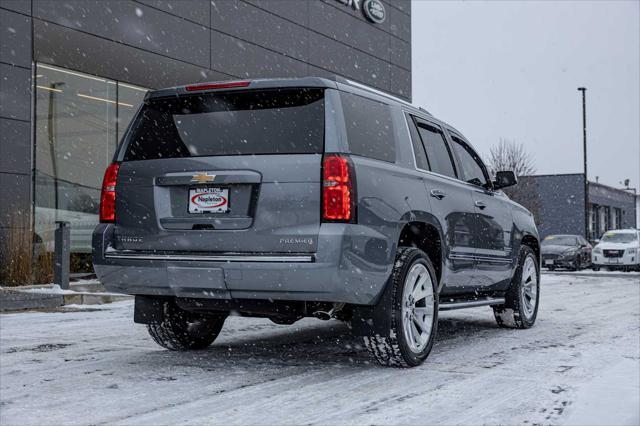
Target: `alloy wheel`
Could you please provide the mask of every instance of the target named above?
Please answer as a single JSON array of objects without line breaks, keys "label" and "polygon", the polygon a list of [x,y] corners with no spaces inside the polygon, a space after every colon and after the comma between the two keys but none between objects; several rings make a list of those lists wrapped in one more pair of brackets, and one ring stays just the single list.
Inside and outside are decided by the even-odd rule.
[{"label": "alloy wheel", "polygon": [[416,263],[411,268],[406,276],[404,285],[402,303],[402,319],[404,336],[412,352],[416,353],[420,353],[428,343],[430,338],[433,326],[434,310],[434,296],[432,279],[426,267],[421,263]]},{"label": "alloy wheel", "polygon": [[527,319],[531,319],[534,314],[537,302],[537,297],[538,287],[537,289],[538,280],[537,271],[534,258],[531,256],[527,256],[524,262],[522,272],[520,291],[520,296],[523,309],[523,312]]}]

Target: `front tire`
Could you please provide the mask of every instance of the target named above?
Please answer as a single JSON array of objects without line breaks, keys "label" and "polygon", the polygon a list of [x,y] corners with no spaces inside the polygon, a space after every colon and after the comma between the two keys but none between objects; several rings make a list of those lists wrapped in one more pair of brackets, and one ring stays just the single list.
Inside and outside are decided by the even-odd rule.
[{"label": "front tire", "polygon": [[207,348],[218,337],[227,316],[222,314],[211,315],[196,313],[184,310],[180,308],[172,301],[168,301],[164,303],[164,315],[162,321],[147,324],[148,332],[156,343],[165,348],[171,350],[176,351],[199,350]]},{"label": "front tire", "polygon": [[364,337],[364,343],[370,353],[380,365],[398,367],[412,367],[420,365],[427,357],[431,351],[437,330],[438,311],[437,282],[435,271],[430,260],[422,250],[410,247],[400,247],[397,253],[390,282],[392,294],[390,300],[392,306],[389,310],[391,317],[389,335],[384,337],[379,335]]},{"label": "front tire", "polygon": [[539,290],[540,274],[537,259],[533,250],[529,247],[523,245],[520,250],[518,264],[511,284],[505,296],[505,305],[494,306],[494,315],[497,322],[500,327],[525,329],[533,326],[537,316],[540,292]]}]

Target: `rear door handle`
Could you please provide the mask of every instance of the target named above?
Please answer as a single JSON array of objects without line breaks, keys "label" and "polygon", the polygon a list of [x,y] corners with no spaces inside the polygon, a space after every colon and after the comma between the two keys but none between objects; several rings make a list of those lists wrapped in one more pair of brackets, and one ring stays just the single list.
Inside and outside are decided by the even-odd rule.
[{"label": "rear door handle", "polygon": [[446,195],[447,194],[443,191],[438,189],[433,189],[430,191],[430,195],[435,198],[439,199],[439,200],[444,198]]},{"label": "rear door handle", "polygon": [[484,209],[488,206],[482,201],[475,201],[475,206],[482,210],[483,209]]}]

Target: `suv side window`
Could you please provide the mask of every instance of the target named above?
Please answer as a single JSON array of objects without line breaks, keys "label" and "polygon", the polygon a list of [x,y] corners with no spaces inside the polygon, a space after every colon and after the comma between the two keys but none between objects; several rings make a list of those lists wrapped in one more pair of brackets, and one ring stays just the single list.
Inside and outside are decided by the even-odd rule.
[{"label": "suv side window", "polygon": [[413,149],[414,157],[417,168],[423,170],[428,171],[430,170],[430,166],[427,159],[425,150],[420,137],[414,121],[411,115],[406,114],[405,119],[407,120],[407,124],[409,128],[410,136]]},{"label": "suv side window", "polygon": [[388,105],[350,93],[340,92],[341,97],[349,147],[352,154],[389,162],[395,162],[396,158],[395,147],[395,140],[391,109]]},{"label": "suv side window", "polygon": [[431,171],[447,176],[455,178],[456,174],[451,155],[443,133],[440,129],[420,120],[416,120],[418,130],[424,146]]},{"label": "suv side window", "polygon": [[488,181],[484,166],[482,164],[477,154],[465,143],[457,137],[451,134],[453,149],[459,160],[461,170],[460,179],[472,184],[485,187],[488,185]]}]

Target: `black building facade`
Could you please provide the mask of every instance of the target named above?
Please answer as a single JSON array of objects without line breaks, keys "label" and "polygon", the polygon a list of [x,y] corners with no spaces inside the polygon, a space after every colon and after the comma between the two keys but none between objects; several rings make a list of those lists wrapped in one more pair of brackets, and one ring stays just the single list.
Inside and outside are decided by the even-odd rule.
[{"label": "black building facade", "polygon": [[122,134],[148,89],[207,81],[254,78],[341,75],[409,100],[411,96],[411,0],[90,0],[0,0],[0,170],[0,240],[5,241],[11,230],[22,229],[29,233],[34,230],[36,241],[51,249],[55,222],[61,220],[72,222],[72,252],[89,253],[90,230],[96,225],[102,175]]}]

